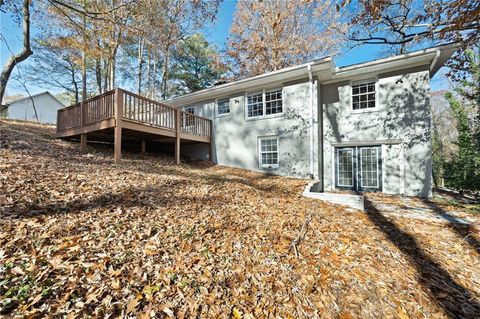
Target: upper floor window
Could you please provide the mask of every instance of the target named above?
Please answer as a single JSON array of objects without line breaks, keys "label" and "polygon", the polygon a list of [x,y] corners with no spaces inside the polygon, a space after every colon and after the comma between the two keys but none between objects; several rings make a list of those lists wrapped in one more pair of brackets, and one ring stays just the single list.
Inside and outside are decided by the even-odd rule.
[{"label": "upper floor window", "polygon": [[283,109],[283,105],[282,90],[280,89],[281,90],[270,91],[265,93],[266,109],[266,115],[281,113],[282,113]]},{"label": "upper floor window", "polygon": [[376,84],[374,79],[360,82],[354,82],[352,85],[352,106],[353,110],[358,110],[363,109],[374,108],[376,105]]},{"label": "upper floor window", "polygon": [[266,91],[251,93],[247,95],[247,118],[259,117],[267,115],[281,114],[283,111],[283,98],[282,89],[275,89]]},{"label": "upper floor window", "polygon": [[263,116],[263,93],[255,93],[253,94],[249,94],[247,97],[247,109],[248,107],[247,117],[254,117]]},{"label": "upper floor window", "polygon": [[219,99],[217,103],[217,115],[222,115],[229,114],[230,112],[230,99],[226,98],[228,99]]}]

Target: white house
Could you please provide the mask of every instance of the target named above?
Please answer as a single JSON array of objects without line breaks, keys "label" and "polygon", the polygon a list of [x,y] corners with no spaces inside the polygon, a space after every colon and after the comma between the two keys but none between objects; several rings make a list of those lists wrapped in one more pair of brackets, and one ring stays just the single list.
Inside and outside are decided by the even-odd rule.
[{"label": "white house", "polygon": [[[336,67],[331,57],[217,86],[164,101],[170,105],[212,120],[213,161],[218,164],[289,176],[319,180],[318,191],[341,189],[360,191],[371,191],[418,196],[430,196],[432,187],[431,116],[429,106],[430,87],[429,81],[456,49],[456,45],[446,45],[345,67]],[[184,145],[181,152],[193,157],[208,158],[208,145]]]},{"label": "white house", "polygon": [[30,121],[36,121],[35,110],[34,112],[33,103],[37,112],[39,122],[42,123],[55,124],[57,120],[57,110],[65,107],[65,105],[49,92],[45,91],[31,96],[24,97],[8,102],[6,110],[2,112],[2,116],[11,119]]}]

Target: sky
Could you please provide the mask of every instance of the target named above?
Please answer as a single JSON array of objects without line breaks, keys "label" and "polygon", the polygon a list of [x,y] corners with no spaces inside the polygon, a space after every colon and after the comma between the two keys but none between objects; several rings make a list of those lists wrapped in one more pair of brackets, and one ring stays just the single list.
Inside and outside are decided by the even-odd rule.
[{"label": "sky", "polygon": [[[225,48],[225,44],[229,34],[229,30],[233,19],[236,4],[236,0],[224,0],[220,6],[216,20],[213,24],[209,25],[202,30],[209,41],[213,43],[220,49]],[[344,50],[335,56],[334,59],[336,66],[344,66],[374,60],[381,57],[381,53],[385,48],[379,45],[363,45],[350,50]],[[7,41],[9,49],[17,53],[22,48],[21,27],[10,18],[7,14],[0,12],[0,24],[2,37]],[[431,79],[431,89],[434,91],[445,89],[449,89],[450,85],[445,75],[447,70],[443,68]],[[2,38],[0,40],[1,45],[0,56],[0,60],[2,67],[10,55],[10,53]],[[32,85],[28,85],[31,95],[45,90],[46,89]],[[11,94],[20,93],[17,89],[12,89],[10,85],[7,89],[7,93]],[[38,32],[34,26],[32,29],[32,37]],[[32,63],[31,56],[27,63]],[[18,74],[18,70],[14,70],[14,74]]]}]

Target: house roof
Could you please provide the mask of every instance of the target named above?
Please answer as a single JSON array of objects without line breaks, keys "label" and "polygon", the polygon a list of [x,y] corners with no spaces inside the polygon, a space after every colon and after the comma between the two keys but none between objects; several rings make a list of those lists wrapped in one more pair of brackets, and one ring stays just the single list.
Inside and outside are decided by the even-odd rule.
[{"label": "house roof", "polygon": [[431,78],[435,74],[458,48],[458,44],[453,43],[386,58],[379,59],[372,61],[340,67],[336,67],[331,56],[329,56],[303,64],[282,69],[224,84],[165,100],[164,102],[173,106],[181,106],[211,99],[265,86],[307,78],[312,74],[320,79],[320,83],[330,83],[345,80],[365,73],[378,72],[382,73],[424,65],[428,65]]},{"label": "house roof", "polygon": [[62,102],[48,91],[43,91],[45,92],[42,92],[28,96],[19,98],[14,100],[9,101],[5,104],[8,106],[14,103],[21,102],[28,99],[37,97],[43,95],[48,95],[65,107],[65,104]]}]

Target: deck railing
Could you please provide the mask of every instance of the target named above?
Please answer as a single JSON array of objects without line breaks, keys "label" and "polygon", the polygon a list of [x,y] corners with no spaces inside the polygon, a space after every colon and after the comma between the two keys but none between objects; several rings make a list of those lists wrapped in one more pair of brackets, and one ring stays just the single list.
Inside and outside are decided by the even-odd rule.
[{"label": "deck railing", "polygon": [[182,117],[181,126],[181,131],[184,132],[196,135],[205,136],[211,136],[210,128],[211,122],[209,119],[205,118],[183,111],[181,111],[181,119]]},{"label": "deck railing", "polygon": [[79,128],[98,123],[102,121],[115,118],[116,108],[121,107],[122,120],[128,121],[159,128],[195,135],[209,137],[211,136],[211,120],[200,116],[188,113],[137,94],[120,89],[116,89],[88,99],[83,102],[58,110],[57,117],[57,130],[60,132]]},{"label": "deck railing", "polygon": [[150,125],[168,129],[175,130],[175,117],[176,109],[161,103],[127,91],[123,91],[123,119],[132,120],[137,122],[149,124]]}]

